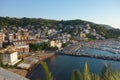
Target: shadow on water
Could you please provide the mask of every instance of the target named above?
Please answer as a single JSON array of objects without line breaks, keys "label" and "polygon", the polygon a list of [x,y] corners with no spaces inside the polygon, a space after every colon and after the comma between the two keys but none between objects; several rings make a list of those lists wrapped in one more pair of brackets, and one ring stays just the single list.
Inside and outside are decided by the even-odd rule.
[{"label": "shadow on water", "polygon": [[30,79],[31,80],[46,80],[45,77],[45,73],[42,67],[40,66],[42,65],[37,64],[39,65],[37,65],[32,69],[30,70],[32,71],[29,71],[26,77]]}]

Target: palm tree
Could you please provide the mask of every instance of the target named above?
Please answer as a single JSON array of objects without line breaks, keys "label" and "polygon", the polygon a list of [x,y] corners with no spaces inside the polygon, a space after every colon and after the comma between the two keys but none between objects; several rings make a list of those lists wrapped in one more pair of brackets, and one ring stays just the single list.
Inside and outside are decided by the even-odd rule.
[{"label": "palm tree", "polygon": [[49,70],[47,65],[46,62],[42,62],[44,61],[40,62],[41,65],[45,72],[46,78],[46,80],[53,80],[53,76],[52,76],[50,71]]},{"label": "palm tree", "polygon": [[107,65],[103,67],[102,73],[101,78],[102,76],[102,80],[120,80],[120,72],[117,72],[113,71],[112,67],[110,66],[112,65]]},{"label": "palm tree", "polygon": [[90,74],[89,68],[87,62],[84,67],[82,75],[78,70],[74,70],[72,73],[72,80],[120,80],[120,71],[115,72],[115,70],[114,72],[112,68],[111,65],[104,66],[102,71],[102,75],[100,76],[96,74]]},{"label": "palm tree", "polygon": [[[91,75],[90,72],[89,67],[87,63],[86,63],[84,67],[83,71],[81,74],[79,70],[73,70],[71,80],[120,80],[120,71],[114,72],[116,71],[113,71],[112,67],[110,65],[106,66],[103,67],[102,71],[102,75],[101,76],[93,73]],[[40,63],[44,70],[46,75],[46,80],[53,80],[53,75],[52,77],[51,73],[48,68],[47,64],[44,62],[42,62]]]},{"label": "palm tree", "polygon": [[91,80],[91,77],[89,68],[87,63],[86,63],[83,70],[83,80]]},{"label": "palm tree", "polygon": [[81,80],[81,72],[80,74],[79,70],[73,70],[72,75],[72,80]]},{"label": "palm tree", "polygon": [[72,73],[72,80],[103,80],[100,78],[101,77],[95,74],[92,74],[91,76],[88,64],[86,63],[84,67],[82,75],[79,71],[80,70],[74,70]]}]

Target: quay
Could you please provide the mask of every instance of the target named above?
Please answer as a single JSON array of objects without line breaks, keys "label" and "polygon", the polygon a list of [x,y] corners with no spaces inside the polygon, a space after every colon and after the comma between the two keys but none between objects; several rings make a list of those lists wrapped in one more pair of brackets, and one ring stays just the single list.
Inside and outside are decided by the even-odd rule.
[{"label": "quay", "polygon": [[57,55],[65,55],[79,57],[85,57],[94,58],[107,60],[120,61],[120,57],[112,56],[106,56],[102,55],[90,54],[84,54],[86,53],[82,54],[78,53],[76,54],[72,54],[71,52],[71,54],[59,52],[56,52]]},{"label": "quay", "polygon": [[27,77],[25,76],[29,73],[28,72],[32,71],[30,70],[32,69],[40,63],[40,61],[42,61],[49,58],[53,57],[55,54],[56,53],[52,52],[44,51],[46,52],[42,51],[43,52],[39,51],[37,52],[32,52],[31,55],[25,58],[24,59],[21,63],[17,65],[17,68],[8,68],[7,70],[15,73],[24,77]]},{"label": "quay", "polygon": [[24,58],[24,61],[17,66],[19,68],[29,70],[37,64],[41,63],[39,62],[42,61],[51,57],[55,55],[55,53],[53,52],[37,52],[28,57]]}]

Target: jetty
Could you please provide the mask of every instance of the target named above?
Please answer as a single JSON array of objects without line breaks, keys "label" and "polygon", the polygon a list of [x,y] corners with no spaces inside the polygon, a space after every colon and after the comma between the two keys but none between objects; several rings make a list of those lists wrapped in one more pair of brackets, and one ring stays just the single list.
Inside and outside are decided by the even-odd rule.
[{"label": "jetty", "polygon": [[55,53],[58,55],[65,55],[79,57],[85,57],[94,58],[107,60],[120,61],[120,57],[116,56],[111,56],[99,55],[95,54],[81,53],[77,53],[73,52],[69,53],[66,52],[66,53],[62,51],[59,51]]}]

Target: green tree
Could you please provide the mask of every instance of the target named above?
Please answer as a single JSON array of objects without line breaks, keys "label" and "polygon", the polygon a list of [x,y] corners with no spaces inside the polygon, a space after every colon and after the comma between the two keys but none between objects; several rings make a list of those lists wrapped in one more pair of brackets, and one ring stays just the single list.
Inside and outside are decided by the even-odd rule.
[{"label": "green tree", "polygon": [[46,80],[53,80],[53,77],[51,73],[48,68],[47,64],[44,62],[40,62],[41,65],[45,72],[46,78]]},{"label": "green tree", "polygon": [[[90,72],[88,64],[86,63],[84,67],[83,71],[81,74],[79,70],[73,70],[71,78],[71,80],[120,80],[120,71],[113,71],[112,67],[110,65],[108,66],[104,66],[102,71],[102,75],[101,76],[96,74],[90,74]],[[52,77],[51,73],[48,68],[47,64],[44,62],[42,62],[40,63],[43,68],[45,72],[46,78],[48,80],[53,80],[53,75]]]},{"label": "green tree", "polygon": [[87,63],[86,63],[83,70],[83,80],[91,80],[89,68]]},{"label": "green tree", "polygon": [[102,76],[102,80],[120,80],[120,72],[114,72],[111,66],[112,65],[107,65],[103,67],[102,73],[101,78]]},{"label": "green tree", "polygon": [[82,77],[80,72],[78,71],[80,70],[73,70],[72,75],[72,80],[82,80],[81,77]]}]

